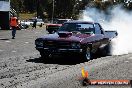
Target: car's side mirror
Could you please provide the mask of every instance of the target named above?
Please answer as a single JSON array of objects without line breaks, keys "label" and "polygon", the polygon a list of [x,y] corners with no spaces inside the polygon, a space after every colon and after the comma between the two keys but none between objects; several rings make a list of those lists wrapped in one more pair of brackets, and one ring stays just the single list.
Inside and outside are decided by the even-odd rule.
[{"label": "car's side mirror", "polygon": [[115,35],[118,36],[118,32],[116,30]]}]

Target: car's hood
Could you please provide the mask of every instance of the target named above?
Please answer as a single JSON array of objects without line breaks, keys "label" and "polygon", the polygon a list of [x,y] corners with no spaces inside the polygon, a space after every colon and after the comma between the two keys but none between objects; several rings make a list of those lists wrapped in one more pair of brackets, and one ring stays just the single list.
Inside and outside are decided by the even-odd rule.
[{"label": "car's hood", "polygon": [[45,40],[49,40],[58,41],[67,41],[76,42],[80,42],[84,40],[86,38],[88,38],[94,35],[90,34],[74,34],[70,32],[60,32],[58,33],[46,35],[42,37],[41,38]]}]

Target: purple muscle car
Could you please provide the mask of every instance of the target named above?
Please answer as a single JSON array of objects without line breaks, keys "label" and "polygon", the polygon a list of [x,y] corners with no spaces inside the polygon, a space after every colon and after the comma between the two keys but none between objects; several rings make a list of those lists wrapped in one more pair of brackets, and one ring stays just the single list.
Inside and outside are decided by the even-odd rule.
[{"label": "purple muscle car", "polygon": [[36,48],[40,53],[41,57],[45,59],[45,60],[49,60],[49,55],[56,54],[67,54],[67,53],[72,55],[73,53],[82,57],[82,60],[90,60],[93,54],[96,53],[100,52],[107,55],[109,52],[109,46],[112,39],[117,36],[117,32],[115,31],[104,31],[100,24],[99,23],[83,21],[69,21],[71,22],[67,22],[62,26],[61,26],[57,32],[53,34],[46,35],[36,39],[35,42]]}]

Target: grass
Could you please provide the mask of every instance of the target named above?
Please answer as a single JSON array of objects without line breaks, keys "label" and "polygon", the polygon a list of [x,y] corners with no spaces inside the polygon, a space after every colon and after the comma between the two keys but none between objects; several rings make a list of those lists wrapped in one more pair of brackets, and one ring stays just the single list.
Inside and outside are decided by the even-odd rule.
[{"label": "grass", "polygon": [[35,17],[35,13],[19,13],[19,16],[20,20],[24,20],[29,19]]}]

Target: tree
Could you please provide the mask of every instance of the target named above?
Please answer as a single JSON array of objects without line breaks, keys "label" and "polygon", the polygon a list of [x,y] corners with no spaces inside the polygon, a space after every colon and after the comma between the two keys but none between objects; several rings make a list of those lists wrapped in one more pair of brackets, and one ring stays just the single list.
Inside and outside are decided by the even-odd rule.
[{"label": "tree", "polygon": [[[95,7],[101,10],[106,11],[107,11],[107,8],[111,7],[111,6],[119,4],[123,4],[125,8],[128,8],[126,9],[131,10],[132,8],[132,4],[131,0],[109,0],[105,1],[101,0],[80,0],[82,1],[78,0],[54,0],[54,17],[57,18],[67,18],[74,17],[76,18],[79,13],[80,10],[84,10],[86,6],[90,6]],[[45,17],[52,18],[53,10],[53,0],[11,0],[11,5],[19,14],[19,12],[32,13],[36,13],[37,11],[37,16],[43,18]]]}]

